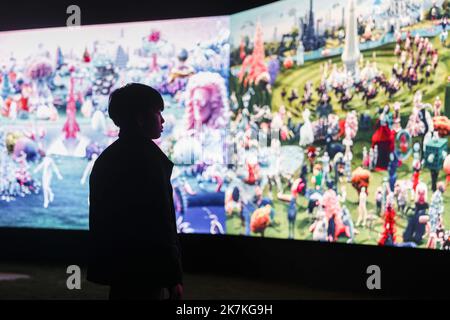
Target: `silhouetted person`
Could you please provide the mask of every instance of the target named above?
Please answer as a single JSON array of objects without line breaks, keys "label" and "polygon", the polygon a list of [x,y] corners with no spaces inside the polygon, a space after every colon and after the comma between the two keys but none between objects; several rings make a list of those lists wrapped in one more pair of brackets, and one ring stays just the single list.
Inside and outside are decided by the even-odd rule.
[{"label": "silhouetted person", "polygon": [[119,138],[101,153],[95,163],[90,176],[89,259],[87,279],[93,282],[111,286],[110,299],[161,299],[166,287],[172,299],[182,298],[182,278],[181,255],[177,234],[171,184],[170,180],[173,164],[152,140],[160,137],[163,127],[164,120],[161,114],[164,104],[161,95],[154,89],[146,85],[134,83],[125,86],[114,91],[109,98],[109,116],[120,129]]}]

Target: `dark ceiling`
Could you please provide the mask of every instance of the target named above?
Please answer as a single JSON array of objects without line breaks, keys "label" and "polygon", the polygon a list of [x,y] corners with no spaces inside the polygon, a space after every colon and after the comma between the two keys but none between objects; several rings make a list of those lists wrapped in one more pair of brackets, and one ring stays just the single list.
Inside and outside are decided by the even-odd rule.
[{"label": "dark ceiling", "polygon": [[226,15],[274,2],[273,0],[210,0],[184,1],[176,0],[146,1],[130,0],[122,1],[64,0],[57,1],[43,0],[30,1],[12,0],[6,0],[0,6],[0,30],[12,30],[36,28],[65,26],[68,15],[65,10],[69,5],[76,4],[81,8],[81,25],[153,20],[207,16]]}]

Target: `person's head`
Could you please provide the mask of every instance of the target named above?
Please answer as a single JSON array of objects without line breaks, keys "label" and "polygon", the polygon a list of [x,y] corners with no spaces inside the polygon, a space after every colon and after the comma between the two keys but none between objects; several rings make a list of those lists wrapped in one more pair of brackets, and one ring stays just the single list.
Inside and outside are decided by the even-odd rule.
[{"label": "person's head", "polygon": [[117,89],[110,95],[108,111],[111,118],[116,126],[120,127],[121,131],[137,131],[142,135],[151,139],[155,139],[159,138],[163,129],[163,124],[165,121],[161,113],[164,108],[164,102],[159,92],[153,88],[144,84],[134,83],[130,83]]},{"label": "person's head", "polygon": [[416,190],[416,202],[421,203],[423,203],[427,202],[427,186],[424,182],[421,182],[417,185]]}]

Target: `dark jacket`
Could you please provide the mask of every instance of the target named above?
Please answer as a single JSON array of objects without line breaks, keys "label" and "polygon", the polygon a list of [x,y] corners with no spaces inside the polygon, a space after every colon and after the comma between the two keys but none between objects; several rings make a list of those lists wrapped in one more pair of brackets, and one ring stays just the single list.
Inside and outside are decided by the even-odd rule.
[{"label": "dark jacket", "polygon": [[95,163],[90,177],[89,246],[89,259],[87,280],[106,285],[137,283],[148,286],[170,287],[182,282],[181,254],[178,240],[172,191],[170,180],[173,164],[153,141],[132,133],[125,134],[121,132],[118,139],[99,156]]}]

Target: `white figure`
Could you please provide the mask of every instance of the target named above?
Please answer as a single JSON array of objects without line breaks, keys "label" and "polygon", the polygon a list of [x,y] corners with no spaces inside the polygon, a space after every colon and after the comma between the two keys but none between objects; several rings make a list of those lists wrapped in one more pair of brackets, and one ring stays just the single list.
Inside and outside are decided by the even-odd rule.
[{"label": "white figure", "polygon": [[338,199],[340,203],[345,204],[347,198],[347,194],[345,185],[343,185],[345,184],[341,185],[340,189],[340,193],[338,195]]},{"label": "white figure", "polygon": [[351,136],[347,135],[346,136],[343,141],[343,145],[345,146],[345,153],[347,153],[351,152],[351,148],[353,145],[353,140],[349,137]]},{"label": "white figure", "polygon": [[422,102],[422,94],[420,90],[418,90],[415,94],[413,98],[413,106],[418,107]]},{"label": "white figure", "polygon": [[44,199],[44,205],[43,203],[44,209],[48,207],[49,203],[53,202],[54,198],[54,194],[51,188],[51,184],[53,176],[53,172],[56,174],[59,180],[62,180],[63,178],[58,169],[53,159],[45,155],[42,161],[35,169],[34,174],[42,170],[43,171],[42,176],[42,187]]},{"label": "white figure", "polygon": [[377,168],[376,167],[378,160],[378,145],[376,145],[374,146],[373,159],[373,168]]},{"label": "white figure", "polygon": [[281,157],[278,153],[275,157],[270,163],[267,173],[267,174],[263,180],[262,187],[263,190],[265,186],[268,182],[270,184],[269,185],[270,190],[274,184],[277,188],[277,192],[282,192],[282,187],[280,170],[281,166]]},{"label": "white figure", "polygon": [[362,221],[362,226],[365,227],[366,226],[367,216],[367,197],[366,188],[362,186],[359,196],[358,213],[358,217],[357,221],[356,226],[359,226]]},{"label": "white figure", "polygon": [[210,234],[225,234],[225,233],[224,229],[217,216],[212,214],[210,217],[211,221],[210,222]]},{"label": "white figure", "polygon": [[401,51],[401,48],[399,44],[396,44],[395,48],[394,53],[396,56],[400,55]]},{"label": "white figure", "polygon": [[316,221],[311,226],[309,231],[313,233],[313,237],[312,235],[314,241],[327,241],[328,235],[328,221],[325,213],[322,206],[320,205],[319,205],[316,217]]},{"label": "white figure", "polygon": [[367,147],[365,146],[363,147],[362,156],[362,165],[365,169],[366,168],[369,166],[369,155],[367,149]]},{"label": "white figure", "polygon": [[323,174],[322,183],[322,187],[324,187],[325,186],[327,181],[328,181],[328,177],[330,172],[330,158],[327,152],[325,151],[322,157],[322,170]]},{"label": "white figure", "polygon": [[413,146],[413,154],[412,169],[419,167],[420,167],[421,159],[421,155],[420,151],[421,147],[419,143],[417,141]]},{"label": "white figure", "polygon": [[56,108],[52,105],[48,105],[44,103],[40,103],[37,107],[36,112],[36,116],[38,119],[45,120],[56,120],[58,114]]},{"label": "white figure", "polygon": [[369,151],[369,170],[373,170],[374,168],[373,163],[374,165],[374,149],[372,146]]},{"label": "white figure", "polygon": [[204,207],[203,209],[206,213],[208,217],[210,220],[210,234],[224,234],[225,232],[223,227],[219,220],[217,215],[213,214],[208,208]]},{"label": "white figure", "polygon": [[352,175],[351,169],[351,165],[353,157],[353,155],[351,149],[352,144],[353,146],[353,141],[350,139],[346,138],[345,140],[344,138],[343,144],[345,145],[344,162],[344,169],[347,179],[348,182],[351,181],[351,173]]},{"label": "white figure", "polygon": [[280,111],[274,113],[270,127],[271,127],[271,151],[278,155],[281,150],[280,132],[285,125],[284,124],[283,115],[285,108],[282,104],[280,107]]},{"label": "white figure", "polygon": [[351,164],[353,156],[351,150],[350,152],[345,154],[344,157],[344,168],[345,174],[347,178],[347,182],[350,182],[351,180],[352,171],[351,168]]},{"label": "white figure", "polygon": [[429,213],[430,220],[429,221],[429,230],[430,228],[429,236],[429,240],[427,246],[429,248],[436,248],[437,233],[438,229],[442,227],[442,223],[443,221],[442,217],[445,211],[444,206],[443,194],[445,191],[445,187],[443,182],[439,182],[437,189],[432,195]]},{"label": "white figure", "polygon": [[381,207],[381,212],[385,212],[386,208],[387,199],[388,197],[391,193],[389,182],[387,177],[384,177],[383,180],[382,187],[381,185],[382,190]]},{"label": "white figure", "polygon": [[10,105],[9,118],[13,120],[15,120],[17,117],[17,105],[16,101],[13,100]]},{"label": "white figure", "polygon": [[431,131],[429,131],[424,135],[423,144],[423,152],[425,152],[426,148],[426,146],[430,141],[432,139],[433,135]]},{"label": "white figure", "polygon": [[[95,153],[93,153],[91,159],[86,166],[81,179],[79,183],[83,185],[87,182],[86,181],[90,175],[91,172],[95,162],[98,157],[99,156]],[[89,197],[89,195],[87,201],[88,201],[88,205],[90,204]]]},{"label": "white figure", "polygon": [[[297,164],[298,168],[302,168],[304,164],[305,155],[305,151],[304,149],[300,147],[300,150],[298,154]],[[280,155],[277,156],[280,157]]]},{"label": "white figure", "polygon": [[428,104],[423,104],[421,105],[421,109],[425,109],[425,119],[424,119],[428,127],[428,131],[426,132],[433,132],[434,130],[434,125],[433,118],[430,113],[430,112],[428,111],[433,109],[433,107],[432,105],[427,103]]},{"label": "white figure", "polygon": [[394,111],[393,124],[393,128],[392,128],[395,132],[399,132],[401,129],[401,122],[400,111],[401,107],[400,103],[396,102],[394,105]]},{"label": "white figure", "polygon": [[106,130],[106,121],[105,116],[103,112],[99,110],[96,110],[93,114],[91,120],[91,126],[93,130],[104,133]]},{"label": "white figure", "polygon": [[394,194],[397,198],[397,207],[399,212],[403,214],[405,213],[405,210],[407,205],[409,201],[409,188],[412,188],[407,181],[398,181],[395,187]]},{"label": "white figure", "polygon": [[297,65],[300,66],[304,65],[304,48],[303,43],[300,39],[297,49],[297,55],[296,59],[297,61]]},{"label": "white figure", "polygon": [[443,46],[445,46],[448,36],[448,31],[442,31],[440,35],[440,39]]},{"label": "white figure", "polygon": [[86,166],[81,179],[80,182],[80,184],[84,185],[91,172],[95,162],[98,157],[99,156],[95,153],[93,153],[91,159]]},{"label": "white figure", "polygon": [[299,142],[300,146],[307,146],[313,143],[314,142],[314,138],[312,125],[310,121],[310,113],[309,109],[305,109],[302,114],[303,116],[304,122],[300,130],[300,140]]},{"label": "white figure", "polygon": [[400,61],[402,65],[406,63],[406,57],[407,53],[406,51],[402,51],[401,54]]},{"label": "white figure", "polygon": [[348,240],[347,239],[347,243],[351,243],[354,242],[354,238],[355,232],[354,224],[349,210],[348,209],[344,204],[342,207],[342,221],[344,225],[348,227],[349,234],[350,236]]},{"label": "white figure", "polygon": [[86,98],[81,108],[81,112],[85,118],[90,118],[92,114],[93,110],[93,108],[92,99],[88,97],[89,98]]},{"label": "white figure", "polygon": [[177,232],[180,233],[194,233],[195,231],[193,228],[192,229],[189,222],[185,222],[183,221],[183,217],[181,214],[176,221],[177,228]]}]

